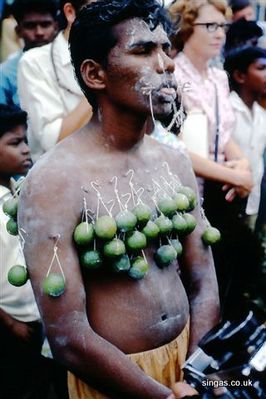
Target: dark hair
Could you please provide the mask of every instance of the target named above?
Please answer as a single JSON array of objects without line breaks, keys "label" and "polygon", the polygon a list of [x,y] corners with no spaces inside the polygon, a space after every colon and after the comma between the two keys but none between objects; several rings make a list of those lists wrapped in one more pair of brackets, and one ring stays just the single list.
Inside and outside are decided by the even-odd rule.
[{"label": "dark hair", "polygon": [[242,18],[232,23],[226,35],[226,40],[224,48],[225,52],[227,52],[234,48],[238,47],[247,43],[247,41],[251,40],[255,38],[257,39],[263,35],[263,31],[261,27],[254,21],[248,21],[244,18]]},{"label": "dark hair", "polygon": [[58,9],[56,0],[15,0],[12,6],[12,13],[18,24],[22,21],[26,14],[33,12],[42,13],[49,13],[55,20],[56,18]]},{"label": "dark hair", "polygon": [[0,104],[0,137],[1,137],[7,132],[11,129],[12,129],[20,125],[25,125],[23,126],[27,127],[27,113],[20,108],[14,105],[12,105]]},{"label": "dark hair", "polygon": [[229,2],[229,6],[230,6],[234,14],[235,13],[249,6],[251,6],[251,2],[248,0],[230,0]]},{"label": "dark hair", "polygon": [[227,55],[225,59],[224,66],[225,71],[227,72],[231,89],[237,90],[238,84],[234,78],[234,71],[238,70],[239,71],[245,73],[248,69],[250,65],[260,58],[266,58],[266,49],[258,47],[252,46],[246,46],[231,50]]},{"label": "dark hair", "polygon": [[102,0],[90,4],[82,8],[71,28],[69,42],[72,61],[75,70],[76,76],[80,86],[93,108],[97,109],[96,99],[93,91],[88,89],[83,80],[80,70],[83,61],[87,59],[92,59],[106,67],[109,52],[117,44],[117,40],[112,30],[113,26],[122,21],[130,18],[139,17],[148,23],[151,29],[155,29],[157,25],[161,24],[167,33],[169,34],[172,26],[168,16],[167,10],[155,0]]}]

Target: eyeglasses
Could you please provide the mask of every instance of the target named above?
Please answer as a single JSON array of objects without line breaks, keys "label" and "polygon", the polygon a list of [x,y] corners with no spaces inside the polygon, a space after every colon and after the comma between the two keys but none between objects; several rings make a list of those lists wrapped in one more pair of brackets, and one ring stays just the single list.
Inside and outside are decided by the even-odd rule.
[{"label": "eyeglasses", "polygon": [[223,23],[219,24],[214,22],[205,22],[207,23],[201,22],[203,23],[197,22],[199,23],[194,23],[194,26],[205,26],[208,32],[212,33],[217,31],[218,28],[222,28],[225,32],[227,32],[230,26],[230,23]]},{"label": "eyeglasses", "polygon": [[42,29],[46,29],[51,27],[53,23],[53,21],[26,21],[22,23],[23,28],[29,30],[35,30],[39,25]]}]

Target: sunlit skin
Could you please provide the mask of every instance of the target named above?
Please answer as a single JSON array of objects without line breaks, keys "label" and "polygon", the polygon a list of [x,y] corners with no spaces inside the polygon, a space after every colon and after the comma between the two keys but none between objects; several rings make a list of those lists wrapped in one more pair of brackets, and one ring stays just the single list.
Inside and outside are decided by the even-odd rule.
[{"label": "sunlit skin", "polygon": [[[147,376],[124,355],[156,348],[169,342],[177,337],[186,325],[189,315],[191,324],[189,350],[193,350],[201,337],[218,321],[218,292],[210,250],[204,247],[200,238],[205,228],[198,205],[193,212],[199,226],[184,241],[184,255],[180,263],[174,262],[163,271],[157,267],[154,260],[155,244],[151,244],[144,252],[151,269],[144,279],[137,282],[129,279],[127,275],[114,274],[106,261],[104,268],[93,274],[82,273],[72,238],[74,228],[80,221],[85,196],[88,207],[96,212],[97,206],[97,195],[91,183],[97,179],[100,194],[107,205],[115,198],[114,182],[117,178],[119,195],[123,201],[130,188],[128,171],[133,171],[136,188],[145,188],[141,199],[153,209],[151,180],[170,179],[167,170],[162,164],[166,159],[170,169],[179,176],[184,185],[190,185],[196,192],[196,182],[189,162],[185,155],[161,145],[145,134],[147,118],[151,115],[149,92],[152,98],[152,107],[155,115],[167,115],[171,110],[175,95],[175,82],[173,76],[173,62],[168,56],[169,42],[166,34],[159,25],[153,32],[142,20],[134,18],[119,23],[113,28],[118,40],[109,54],[106,68],[91,60],[85,60],[81,68],[83,79],[87,87],[96,93],[99,108],[88,126],[63,141],[39,160],[29,175],[20,197],[19,224],[28,234],[25,246],[26,261],[29,268],[35,293],[54,355],[84,381],[112,397],[142,399],[165,399],[171,394],[171,390]],[[58,252],[66,280],[66,292],[55,301],[42,293],[41,286],[53,253],[55,239],[59,235]],[[111,213],[115,216],[120,210],[116,201]],[[106,214],[104,207],[100,206],[98,216]],[[183,280],[178,276],[181,269],[183,273]]]},{"label": "sunlit skin", "polygon": [[32,48],[47,44],[51,42],[54,38],[57,32],[58,27],[56,22],[50,13],[45,13],[32,12],[25,14],[25,15],[22,21],[20,21],[16,28],[17,35],[24,40],[26,50]]},{"label": "sunlit skin", "polygon": [[0,159],[1,167],[0,180],[0,184],[9,187],[10,176],[13,176],[17,174],[26,174],[31,165],[31,162],[29,148],[26,142],[26,130],[25,126],[18,126],[3,134],[0,138]]}]

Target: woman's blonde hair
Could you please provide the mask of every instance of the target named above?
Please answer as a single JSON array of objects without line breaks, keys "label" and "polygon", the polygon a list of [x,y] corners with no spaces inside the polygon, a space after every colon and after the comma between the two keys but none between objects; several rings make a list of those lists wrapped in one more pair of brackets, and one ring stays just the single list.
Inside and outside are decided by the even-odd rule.
[{"label": "woman's blonde hair", "polygon": [[173,45],[179,47],[180,51],[180,45],[184,45],[184,44],[189,38],[192,34],[194,30],[194,23],[198,16],[200,8],[205,5],[212,5],[226,17],[224,18],[229,18],[231,15],[231,10],[226,0],[176,0],[169,8],[169,12],[171,17],[175,24],[178,22],[179,28],[177,33],[173,39]]}]

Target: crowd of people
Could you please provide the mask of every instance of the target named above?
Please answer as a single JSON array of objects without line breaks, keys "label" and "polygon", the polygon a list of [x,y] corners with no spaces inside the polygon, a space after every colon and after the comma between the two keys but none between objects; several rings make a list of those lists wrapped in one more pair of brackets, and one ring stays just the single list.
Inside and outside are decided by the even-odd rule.
[{"label": "crowd of people", "polygon": [[[266,253],[265,157],[266,139],[266,50],[263,46],[263,30],[255,20],[255,12],[249,0],[174,0],[167,6],[156,0],[15,0],[0,3],[0,11],[2,15],[0,81],[0,233],[1,258],[0,301],[0,368],[1,372],[0,397],[11,399],[95,399],[120,398],[171,399],[198,394],[193,388],[183,382],[182,366],[204,335],[223,318],[234,318],[240,311],[255,303],[266,312]],[[11,285],[7,277],[13,265],[24,265],[30,278],[18,287]],[[210,225],[219,228],[221,240],[210,247],[203,238]],[[5,204],[11,199],[18,201],[18,212],[6,211]],[[185,234],[179,225],[186,220],[193,220],[193,228]],[[10,48],[11,30],[14,37]]]}]

